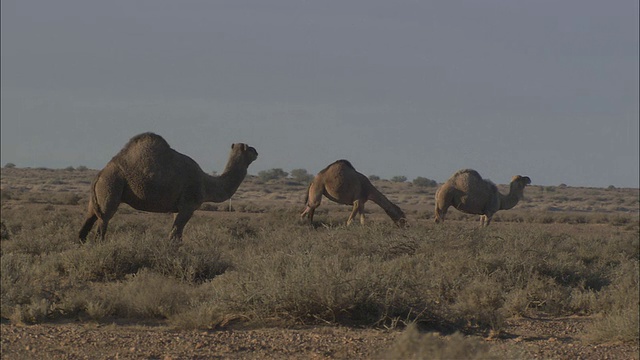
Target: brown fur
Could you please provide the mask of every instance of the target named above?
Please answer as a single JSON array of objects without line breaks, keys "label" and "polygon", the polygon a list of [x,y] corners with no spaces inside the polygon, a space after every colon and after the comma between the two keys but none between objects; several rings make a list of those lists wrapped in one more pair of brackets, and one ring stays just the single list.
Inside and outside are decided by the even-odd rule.
[{"label": "brown fur", "polygon": [[347,221],[347,225],[351,224],[357,212],[360,214],[360,222],[364,225],[364,205],[369,199],[380,206],[398,226],[403,226],[406,221],[405,216],[401,209],[390,201],[372,185],[368,178],[362,174],[356,171],[354,167],[346,160],[338,160],[319,172],[310,185],[307,192],[306,203],[306,207],[302,213],[301,218],[308,217],[310,224],[313,220],[314,212],[321,202],[322,195],[335,202],[340,204],[353,205],[353,209]]},{"label": "brown fur", "polygon": [[132,138],[118,154],[98,173],[91,186],[91,193],[86,220],[79,234],[79,238],[84,242],[94,223],[98,221],[97,235],[104,239],[109,221],[115,213],[120,203],[125,203],[136,209],[149,212],[176,213],[170,235],[171,239],[177,240],[181,238],[183,229],[195,210],[204,202],[223,202],[233,195],[247,174],[247,168],[258,156],[255,149],[245,144],[233,144],[227,164],[223,173],[217,177],[206,174],[193,159],[174,150],[161,136],[151,133],[143,133]]},{"label": "brown fur", "polygon": [[477,171],[469,169],[464,169],[457,172],[441,186],[436,193],[435,218],[435,223],[444,222],[445,216],[448,208],[452,206],[461,211],[470,214],[476,214],[481,215],[481,226],[488,226],[494,214],[499,210],[504,210],[512,208],[523,198],[523,193],[525,186],[531,183],[531,178],[518,175],[513,177],[510,186],[510,190],[509,194],[505,195],[499,193],[496,185],[490,181],[483,179]]}]

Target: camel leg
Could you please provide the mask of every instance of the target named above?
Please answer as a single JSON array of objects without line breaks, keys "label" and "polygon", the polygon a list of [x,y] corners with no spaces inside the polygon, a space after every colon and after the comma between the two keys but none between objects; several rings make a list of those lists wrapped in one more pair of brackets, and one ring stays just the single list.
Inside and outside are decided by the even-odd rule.
[{"label": "camel leg", "polygon": [[435,223],[444,223],[445,217],[447,210],[447,208],[446,207],[440,208],[437,203],[435,207]]},{"label": "camel leg", "polygon": [[94,224],[98,218],[93,212],[94,211],[90,211],[86,218],[86,219],[79,233],[79,238],[82,243],[86,242],[86,240],[87,236]]},{"label": "camel leg", "polygon": [[353,207],[349,217],[348,216],[347,223],[345,224],[349,225],[352,223],[353,219],[358,211],[359,203],[358,199],[353,202]]},{"label": "camel leg", "polygon": [[103,241],[105,240],[108,224],[110,220],[115,214],[118,208],[120,203],[120,198],[107,199],[107,203],[100,207],[102,208],[103,214],[101,214],[101,217],[97,216],[98,224],[96,235],[96,237]]},{"label": "camel leg", "polygon": [[86,242],[86,239],[94,224],[98,218],[95,213],[94,206],[92,200],[90,200],[88,206],[87,217],[86,215],[85,221],[82,227],[79,232],[78,236],[81,242],[82,243]]},{"label": "camel leg", "polygon": [[309,217],[308,218],[309,223],[312,223],[315,210],[315,207],[312,207],[308,205],[305,209],[301,214],[301,219],[304,219],[305,217]]},{"label": "camel leg", "polygon": [[301,217],[303,220],[306,215],[308,218],[309,224],[313,224],[313,219],[314,213],[316,208],[320,206],[322,198],[323,192],[322,188],[313,184],[309,188],[309,192],[307,198],[307,202],[305,210],[302,212]]},{"label": "camel leg", "polygon": [[347,221],[347,225],[350,225],[353,221],[356,215],[356,214],[360,214],[360,223],[364,225],[364,201],[360,200],[356,200],[353,204],[353,208],[351,213]]},{"label": "camel leg", "polygon": [[313,219],[316,207],[310,207],[309,210],[308,215],[309,223],[313,223]]},{"label": "camel leg", "polygon": [[99,210],[97,214],[95,209],[93,211],[97,218],[98,223],[96,237],[104,241],[106,234],[109,221],[115,214],[121,202],[125,184],[125,182],[116,176],[100,176],[97,180],[94,189],[97,202],[95,205]]},{"label": "camel leg", "polygon": [[96,239],[98,239],[98,238],[102,241],[106,240],[105,239],[109,220],[99,219],[98,224],[96,232]]},{"label": "camel leg", "polygon": [[188,209],[183,209],[176,213],[170,234],[170,241],[178,241],[182,239],[183,230],[185,226],[192,216],[195,210],[190,208]]},{"label": "camel leg", "polygon": [[98,225],[96,234],[96,238],[100,238],[101,242],[105,240],[108,224],[110,220],[115,214],[120,203],[118,199],[111,199],[104,207],[102,218],[98,217]]}]

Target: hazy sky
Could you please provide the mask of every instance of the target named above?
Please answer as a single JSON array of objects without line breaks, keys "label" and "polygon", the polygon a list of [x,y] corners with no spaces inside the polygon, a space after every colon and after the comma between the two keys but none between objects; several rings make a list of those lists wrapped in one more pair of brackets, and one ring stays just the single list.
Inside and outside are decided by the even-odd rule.
[{"label": "hazy sky", "polygon": [[609,186],[639,187],[639,6],[637,0],[515,1],[511,0],[413,1],[358,0],[354,1],[167,1],[163,0],[55,1],[1,0],[1,165],[11,162],[20,167],[103,167],[134,134],[150,130],[163,136],[177,150],[194,158],[206,172],[223,170],[232,142],[245,142],[257,148],[260,157],[248,170],[253,174],[273,168],[304,168],[313,174],[340,157],[350,160],[361,173],[388,178],[401,174],[411,180],[419,175],[442,182],[460,168],[473,168],[496,183],[508,183],[514,174],[528,175],[536,185]]}]

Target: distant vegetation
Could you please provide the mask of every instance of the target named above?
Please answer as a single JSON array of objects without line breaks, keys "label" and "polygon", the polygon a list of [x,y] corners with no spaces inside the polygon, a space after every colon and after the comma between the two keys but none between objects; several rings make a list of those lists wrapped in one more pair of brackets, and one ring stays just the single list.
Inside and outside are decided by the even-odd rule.
[{"label": "distant vegetation", "polygon": [[[280,168],[274,168],[267,170],[258,172],[257,177],[262,181],[268,181],[289,178],[300,183],[308,183],[312,181],[315,175],[310,173],[305,169],[300,168],[292,169],[290,173],[289,173]],[[437,181],[422,177],[417,177],[412,182],[414,185],[424,187],[434,187],[438,186]],[[391,182],[402,183],[406,182],[408,180],[406,176],[395,176],[390,179]],[[376,175],[369,175],[368,178],[371,181],[378,181],[382,179]]]},{"label": "distant vegetation", "polygon": [[434,187],[438,186],[438,183],[434,180],[429,179],[424,177],[416,177],[412,182],[414,185],[424,187]]},{"label": "distant vegetation", "polygon": [[285,178],[289,175],[287,172],[283,171],[283,169],[279,168],[275,168],[269,170],[263,171],[259,171],[257,175],[260,180],[264,181],[275,180]]},{"label": "distant vegetation", "polygon": [[299,182],[303,183],[307,183],[312,181],[314,177],[314,175],[308,173],[306,169],[295,169],[291,170],[291,178],[296,181]]}]

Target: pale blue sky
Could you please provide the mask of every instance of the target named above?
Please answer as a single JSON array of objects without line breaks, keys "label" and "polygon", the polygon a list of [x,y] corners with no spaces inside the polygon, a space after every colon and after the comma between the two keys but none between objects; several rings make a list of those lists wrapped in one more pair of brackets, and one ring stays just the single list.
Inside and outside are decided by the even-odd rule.
[{"label": "pale blue sky", "polygon": [[427,177],[442,182],[460,168],[473,168],[497,183],[507,183],[514,174],[528,175],[538,185],[604,186],[639,187],[639,87],[638,0],[502,1],[382,1],[378,0],[332,1],[66,1],[1,0],[1,163],[13,162],[20,167],[50,167],[85,166],[101,169],[134,134],[150,130],[164,136],[175,149],[194,158],[205,171],[222,171],[232,142],[245,142],[256,147],[260,155],[249,171],[303,168],[314,174],[333,160],[348,158],[360,172],[388,178],[398,175]]}]

